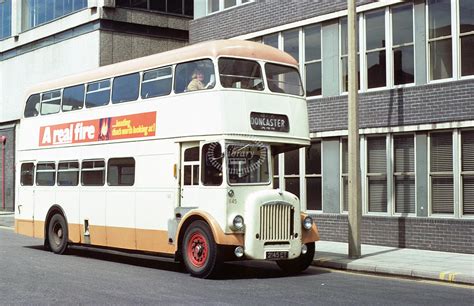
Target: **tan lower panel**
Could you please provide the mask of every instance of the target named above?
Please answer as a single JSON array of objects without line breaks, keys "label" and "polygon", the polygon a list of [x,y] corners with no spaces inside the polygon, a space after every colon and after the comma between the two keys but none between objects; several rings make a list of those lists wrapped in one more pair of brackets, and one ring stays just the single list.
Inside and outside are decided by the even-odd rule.
[{"label": "tan lower panel", "polygon": [[44,239],[44,235],[45,227],[44,229],[45,223],[44,221],[34,221],[34,237],[37,238]]},{"label": "tan lower panel", "polygon": [[70,241],[74,243],[80,243],[81,241],[80,232],[81,234],[81,226],[78,224],[68,224],[68,229],[69,241]]},{"label": "tan lower panel", "polygon": [[[90,225],[89,227],[90,237],[90,242],[92,245],[107,246],[106,230],[106,226],[94,226]],[[81,242],[84,243],[85,241],[83,236],[81,236]],[[82,229],[81,233],[83,233],[83,229],[81,224],[81,229]]]},{"label": "tan lower panel", "polygon": [[108,227],[106,228],[107,246],[112,247],[130,249],[136,249],[136,233],[135,235],[136,230],[133,228]]},{"label": "tan lower panel", "polygon": [[165,253],[173,254],[176,250],[176,246],[168,243],[168,235],[167,231],[151,230],[140,229],[136,229],[136,241],[138,250]]},{"label": "tan lower panel", "polygon": [[217,231],[216,243],[222,245],[238,245],[243,246],[244,244],[244,238],[243,234],[226,234],[220,230],[221,231]]},{"label": "tan lower panel", "polygon": [[16,233],[32,237],[34,236],[34,224],[33,220],[22,220],[16,219],[15,222],[15,229]]}]

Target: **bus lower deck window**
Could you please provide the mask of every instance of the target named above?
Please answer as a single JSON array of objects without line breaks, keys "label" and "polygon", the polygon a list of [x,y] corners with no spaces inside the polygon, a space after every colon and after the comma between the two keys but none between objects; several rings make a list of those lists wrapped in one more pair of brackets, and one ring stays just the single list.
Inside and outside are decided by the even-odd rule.
[{"label": "bus lower deck window", "polygon": [[103,186],[105,182],[105,164],[104,160],[91,160],[82,162],[81,179],[82,185],[87,186]]},{"label": "bus lower deck window", "polygon": [[109,186],[133,186],[135,179],[135,162],[134,158],[113,158],[108,161],[107,181]]},{"label": "bus lower deck window", "polygon": [[22,186],[33,186],[34,182],[34,164],[32,163],[25,163],[21,165],[21,180],[20,182]]},{"label": "bus lower deck window", "polygon": [[36,185],[39,186],[55,186],[56,170],[55,163],[51,162],[46,162],[48,163],[39,163],[37,164],[36,173]]}]

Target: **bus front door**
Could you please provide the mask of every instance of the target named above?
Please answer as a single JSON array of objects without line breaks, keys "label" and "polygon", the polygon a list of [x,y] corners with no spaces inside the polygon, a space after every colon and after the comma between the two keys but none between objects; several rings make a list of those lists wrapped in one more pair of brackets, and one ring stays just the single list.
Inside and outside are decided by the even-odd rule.
[{"label": "bus front door", "polygon": [[199,154],[200,150],[199,147],[199,143],[195,142],[190,143],[183,143],[181,146],[181,163],[180,188],[181,186],[180,195],[181,193],[180,202],[180,206],[185,207],[197,207],[198,203],[197,202],[199,198],[199,175],[200,161]]}]

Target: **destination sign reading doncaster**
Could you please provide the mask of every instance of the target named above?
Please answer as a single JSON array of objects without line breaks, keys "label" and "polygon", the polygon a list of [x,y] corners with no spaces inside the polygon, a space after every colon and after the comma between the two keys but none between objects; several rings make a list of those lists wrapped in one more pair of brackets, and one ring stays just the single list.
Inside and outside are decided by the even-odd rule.
[{"label": "destination sign reading doncaster", "polygon": [[275,131],[280,132],[289,132],[289,121],[286,115],[277,114],[263,113],[251,112],[250,116],[250,120],[252,129],[257,130]]}]

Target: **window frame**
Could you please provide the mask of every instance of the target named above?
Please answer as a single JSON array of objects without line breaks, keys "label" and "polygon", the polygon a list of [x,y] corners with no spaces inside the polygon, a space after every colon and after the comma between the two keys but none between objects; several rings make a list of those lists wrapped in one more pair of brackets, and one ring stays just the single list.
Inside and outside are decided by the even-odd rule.
[{"label": "window frame", "polygon": [[[457,157],[455,156],[454,151],[456,142],[455,135],[453,130],[436,130],[428,132],[427,150],[428,154],[427,155],[428,182],[428,217],[442,217],[455,218],[456,212],[456,203],[455,199],[457,190],[456,191],[455,178],[455,165]],[[449,172],[432,172],[431,169],[432,149],[431,151],[432,143],[432,134],[439,134],[446,133],[450,131],[452,141],[451,146],[452,170]],[[453,181],[453,213],[433,213],[433,196],[432,177],[447,177],[449,174]]]},{"label": "window frame", "polygon": [[[107,160],[106,169],[106,177],[105,179],[108,187],[132,187],[135,185],[136,177],[136,159],[132,157],[112,157]],[[110,176],[111,170],[110,171],[111,166],[111,162],[117,161],[121,161],[119,160],[126,160],[133,161],[133,179],[131,184],[126,184],[120,183],[121,181],[120,176],[121,178],[121,173],[118,173],[117,180],[117,184],[111,184]]]},{"label": "window frame", "polygon": [[[392,208],[393,206],[391,202],[391,194],[389,194],[389,178],[390,174],[389,172],[392,161],[388,154],[390,147],[389,134],[372,134],[368,135],[365,135],[364,141],[365,143],[364,147],[365,151],[364,162],[364,183],[361,182],[361,187],[363,183],[365,186],[365,197],[361,197],[365,199],[365,214],[370,215],[375,215],[388,216],[392,214]],[[369,172],[369,138],[385,138],[385,173],[381,172]],[[386,211],[370,211],[370,178],[372,177],[385,178],[386,190]]]},{"label": "window frame", "polygon": [[220,12],[225,11],[239,7],[243,5],[247,5],[247,4],[255,2],[255,0],[246,0],[248,1],[242,0],[235,0],[237,4],[227,7],[226,9],[224,4],[225,0],[217,0],[218,2],[218,9],[214,11],[211,12],[210,9],[211,7],[209,2],[213,0],[206,0],[206,4],[205,9],[206,12],[205,16],[207,16],[215,14]]},{"label": "window frame", "polygon": [[[136,72],[132,72],[125,74],[120,75],[112,77],[110,88],[110,92],[109,103],[106,105],[111,104],[121,104],[126,103],[133,102],[137,101],[140,97],[141,86],[142,72],[140,71],[134,71]],[[115,101],[114,103],[114,84],[115,86],[116,79],[121,78],[133,76],[138,75],[137,91],[137,95],[135,98],[128,100],[123,100]]]},{"label": "window frame", "polygon": [[[95,108],[98,107],[103,107],[108,105],[111,104],[111,98],[113,81],[112,78],[106,78],[100,80],[92,81],[85,83],[85,91],[84,104],[84,108],[89,109]],[[87,95],[105,91],[109,90],[107,91],[109,91],[107,103],[100,105],[88,106],[87,103]],[[93,84],[99,84],[99,87],[97,90],[90,91],[89,92],[88,87]],[[109,81],[109,86],[107,87],[102,88],[100,87],[100,83],[104,82],[105,81]]]},{"label": "window frame", "polygon": [[[35,186],[36,182],[36,164],[32,161],[25,161],[27,162],[22,162],[20,168],[20,185],[23,187],[30,187]],[[29,165],[31,164],[32,166],[31,175],[32,179],[32,183],[27,185],[23,183],[24,181],[23,170],[23,166],[25,165]]]},{"label": "window frame", "polygon": [[[324,69],[323,54],[324,47],[323,46],[323,35],[324,28],[321,23],[315,23],[306,26],[302,28],[302,34],[303,38],[301,40],[301,49],[300,53],[302,53],[300,64],[303,68],[302,70],[300,66],[300,73],[302,80],[304,83],[305,97],[308,99],[315,99],[323,97],[323,73]],[[306,28],[314,28],[319,26],[319,31],[320,39],[319,43],[320,49],[320,55],[319,59],[307,61],[306,56]],[[307,66],[313,64],[317,64],[315,63],[319,63],[321,72],[320,74],[321,78],[320,80],[321,84],[321,93],[318,95],[307,96]]]},{"label": "window frame", "polygon": [[[175,66],[177,65],[171,65],[167,66],[164,66],[142,71],[141,74],[139,88],[139,100],[146,100],[154,98],[168,96],[173,93],[174,93],[175,73]],[[149,83],[157,81],[165,80],[166,79],[171,79],[171,85],[168,93],[161,95],[146,96],[145,98],[143,95],[143,84],[145,83]],[[161,70],[167,69],[168,67],[171,71],[171,72],[170,76],[160,77],[149,80],[144,80],[145,74],[148,73]]]},{"label": "window frame", "polygon": [[[300,196],[300,202],[302,197],[301,195],[304,194],[305,199],[306,203],[306,210],[311,212],[322,213],[323,211],[323,185],[322,181],[323,177],[322,175],[323,169],[323,143],[321,139],[311,139],[311,143],[310,147],[303,148],[304,156],[304,162],[300,161],[300,173],[303,166],[304,173],[303,179],[303,191]],[[319,178],[321,186],[321,208],[319,211],[318,209],[314,210],[308,208],[308,178]],[[320,148],[320,173],[307,173],[307,159],[309,152],[309,148],[314,144],[319,144]],[[300,184],[300,190],[301,188],[301,182]],[[301,156],[301,151],[300,154]]]},{"label": "window frame", "polygon": [[[454,47],[456,47],[456,54],[455,54],[457,57],[455,62],[458,68],[460,69],[457,69],[458,73],[457,77],[461,80],[466,79],[472,79],[474,78],[474,74],[462,76],[462,45],[461,43],[462,37],[470,36],[474,36],[474,29],[473,31],[461,33],[461,28],[460,30],[461,23],[460,16],[461,18],[460,9],[460,5],[459,1],[462,1],[460,0],[455,0],[456,2],[456,23],[456,28],[455,26],[456,32],[456,40],[454,44],[453,51],[453,58],[454,56]],[[454,59],[453,62],[454,64]]]},{"label": "window frame", "polygon": [[[62,96],[63,90],[61,87],[60,89],[56,89],[43,92],[41,92],[40,97],[40,106],[39,115],[43,116],[56,114],[61,112],[62,108]],[[59,100],[59,105],[58,111],[54,112],[47,113],[43,113],[43,103],[46,102],[57,101],[55,100]],[[55,97],[47,98],[49,99],[44,99],[44,95],[56,93],[57,92],[59,92],[59,97],[53,98]]]},{"label": "window frame", "polygon": [[464,214],[464,177],[474,178],[474,171],[470,170],[464,171],[463,168],[463,162],[464,158],[463,153],[463,146],[462,137],[464,132],[470,133],[474,133],[474,128],[469,128],[460,130],[459,135],[459,155],[458,153],[459,159],[459,186],[460,184],[459,192],[459,217],[466,219],[474,219],[474,214]]},{"label": "window frame", "polygon": [[[359,50],[362,54],[363,49],[363,57],[358,60],[363,61],[363,70],[361,70],[361,78],[364,80],[361,83],[361,87],[367,92],[380,90],[384,90],[390,88],[389,75],[389,64],[392,61],[389,59],[387,50],[390,48],[391,50],[391,36],[386,34],[391,26],[388,19],[389,11],[389,6],[382,8],[368,11],[362,14],[363,22],[362,21],[363,30],[362,34],[359,32],[359,41],[362,35],[364,43],[359,45]],[[367,49],[367,15],[373,14],[379,11],[383,12],[384,30],[385,46],[372,49]],[[367,57],[369,53],[371,54],[380,52],[385,51],[385,86],[369,88],[368,62]]]},{"label": "window frame", "polygon": [[[392,164],[390,168],[392,173],[387,174],[392,177],[392,185],[390,199],[391,197],[392,208],[391,212],[393,216],[407,216],[416,217],[417,213],[417,190],[418,182],[416,178],[416,169],[417,165],[416,161],[417,151],[416,134],[412,133],[396,133],[390,135],[391,148],[390,149],[390,158]],[[400,177],[408,176],[413,178],[414,182],[415,189],[414,200],[415,205],[413,213],[400,213],[396,211],[396,202],[397,198],[396,189],[396,180],[397,176]],[[413,172],[396,172],[395,165],[396,165],[395,158],[395,138],[401,136],[399,137],[408,136],[412,136],[413,140],[414,159],[413,161],[414,167]]]},{"label": "window frame", "polygon": [[[84,187],[104,187],[107,176],[107,163],[105,159],[102,159],[98,158],[96,159],[87,159],[81,160],[80,167],[80,185]],[[84,172],[99,172],[99,171],[103,171],[103,173],[102,184],[98,185],[94,185],[86,184],[84,182]],[[92,168],[88,168],[86,169],[88,170],[84,171],[84,163],[87,162],[92,162],[94,163]],[[105,166],[101,167],[95,167],[95,162],[103,162]],[[93,169],[98,169],[96,170]]]}]

